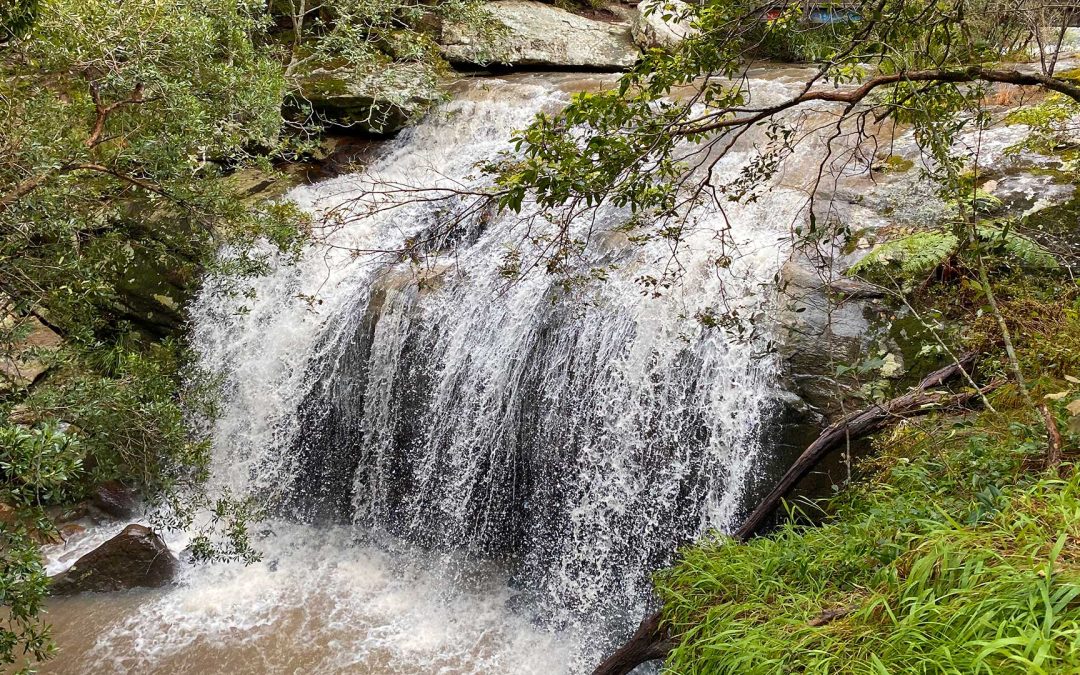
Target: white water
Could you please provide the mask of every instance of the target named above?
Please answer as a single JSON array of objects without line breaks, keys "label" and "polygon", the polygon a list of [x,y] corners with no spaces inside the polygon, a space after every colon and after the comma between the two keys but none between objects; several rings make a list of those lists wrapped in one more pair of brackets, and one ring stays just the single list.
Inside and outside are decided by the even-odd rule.
[{"label": "white water", "polygon": [[[699,313],[766,310],[773,277],[787,256],[786,234],[800,218],[806,194],[779,185],[755,204],[695,214],[695,230],[674,259],[662,243],[633,247],[616,235],[600,236],[588,250],[617,266],[607,280],[566,296],[551,276],[538,271],[509,286],[496,270],[509,245],[530,252],[524,216],[504,215],[418,266],[399,263],[389,254],[356,257],[347,249],[390,250],[446,221],[445,205],[413,203],[371,216],[368,209],[395,197],[373,195],[373,186],[482,187],[475,165],[508,148],[508,137],[540,110],[561,105],[565,76],[532,76],[467,85],[444,111],[394,141],[366,172],[298,189],[289,196],[321,219],[335,213],[324,244],[257,282],[254,300],[238,300],[208,289],[195,306],[194,340],[204,367],[226,375],[224,412],[214,427],[214,487],[278,500],[282,516],[258,542],[266,561],[250,567],[223,565],[193,568],[167,592],[140,594],[103,626],[77,666],[101,672],[557,673],[583,670],[649,604],[649,572],[670,559],[675,547],[705,529],[731,527],[762,451],[761,426],[776,395],[776,361],[762,354],[763,339],[740,341],[697,320]],[[644,292],[641,276],[661,277],[676,263],[681,279],[657,299]],[[752,138],[723,160],[718,172],[734,177],[751,150]],[[598,226],[617,225],[626,214],[605,208]],[[729,268],[715,264],[722,253],[734,258]]]}]

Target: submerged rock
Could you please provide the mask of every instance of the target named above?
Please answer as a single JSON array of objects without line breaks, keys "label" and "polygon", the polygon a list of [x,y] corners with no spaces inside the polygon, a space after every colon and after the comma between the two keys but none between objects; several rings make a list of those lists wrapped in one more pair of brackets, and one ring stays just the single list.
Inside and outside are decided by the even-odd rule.
[{"label": "submerged rock", "polygon": [[156,588],[169,583],[177,572],[178,562],[159,535],[145,526],[133,524],[128,526],[119,534],[79,559],[66,571],[52,578],[51,591],[52,595],[71,595],[84,592],[108,592],[140,587]]},{"label": "submerged rock", "polygon": [[600,71],[617,71],[629,69],[638,59],[639,53],[633,41],[629,23],[619,19],[608,21],[589,18],[546,4],[525,0],[500,0],[484,6],[498,27],[489,34],[481,34],[476,28],[458,24],[444,25],[441,46],[444,55],[451,63],[474,66],[497,64],[514,67],[573,68]]}]

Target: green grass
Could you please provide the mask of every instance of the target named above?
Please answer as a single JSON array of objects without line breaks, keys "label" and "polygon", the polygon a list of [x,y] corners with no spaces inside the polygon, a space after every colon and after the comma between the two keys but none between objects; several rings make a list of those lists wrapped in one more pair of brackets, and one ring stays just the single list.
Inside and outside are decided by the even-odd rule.
[{"label": "green grass", "polygon": [[[665,672],[708,675],[774,673],[1080,673],[1080,475],[1068,462],[1058,470],[1042,468],[1046,432],[1012,387],[1001,388],[991,400],[997,411],[907,421],[875,440],[876,458],[862,464],[857,486],[797,513],[780,530],[742,545],[715,535],[685,550],[675,566],[657,575],[657,588],[678,646],[666,662]],[[1031,289],[1003,283],[1000,296],[1038,401],[1047,393],[1068,392],[1051,401],[1070,454],[1080,450],[1080,438],[1068,431],[1067,403],[1080,397],[1080,386],[1065,378],[1080,376],[1080,307],[1073,282],[1052,281]],[[967,342],[995,354],[992,327],[984,317],[967,324]],[[987,358],[984,378],[1000,374],[1000,365]],[[839,612],[834,619],[822,620],[825,612]]]}]

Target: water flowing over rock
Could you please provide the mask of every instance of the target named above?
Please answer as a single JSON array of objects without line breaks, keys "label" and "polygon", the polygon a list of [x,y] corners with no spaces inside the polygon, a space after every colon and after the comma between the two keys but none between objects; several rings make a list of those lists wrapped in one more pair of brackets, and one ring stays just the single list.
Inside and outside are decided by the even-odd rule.
[{"label": "water flowing over rock", "polygon": [[161,537],[143,525],[133,524],[128,526],[119,534],[79,559],[67,570],[51,579],[51,591],[52,595],[69,595],[86,592],[108,592],[140,587],[156,588],[169,583],[177,573],[178,563]]},{"label": "water flowing over rock", "polygon": [[[698,317],[738,308],[747,315],[769,304],[766,288],[788,254],[779,244],[806,199],[802,193],[781,187],[752,204],[694,214],[698,232],[685,242],[683,279],[663,298],[645,296],[639,278],[663,275],[671,254],[662,244],[631,245],[618,234],[597,238],[592,252],[614,268],[608,279],[579,295],[566,295],[557,278],[537,272],[509,285],[498,269],[509,244],[535,254],[522,229],[538,214],[480,214],[449,238],[439,228],[469,203],[465,196],[436,204],[408,200],[404,185],[468,192],[488,185],[473,167],[506,149],[510,131],[567,99],[556,77],[516,76],[507,80],[466,85],[446,111],[405,132],[362,175],[346,176],[292,193],[301,205],[334,218],[333,250],[313,249],[299,265],[267,277],[245,316],[209,289],[197,308],[196,339],[206,367],[229,373],[226,411],[215,430],[217,453],[213,474],[236,491],[281,495],[286,512],[312,521],[346,523],[366,536],[389,537],[432,550],[455,551],[469,560],[502,560],[523,605],[542,609],[544,626],[584,636],[579,643],[593,650],[610,638],[609,628],[650,601],[649,571],[669,560],[677,546],[707,528],[727,528],[735,521],[762,454],[763,429],[779,400],[776,359],[769,357],[762,339],[736,340]],[[418,268],[377,253],[357,260],[347,249],[392,250],[409,237],[432,240],[433,257]],[[715,236],[729,221],[733,262],[718,269]],[[598,213],[597,228],[619,224],[629,213],[607,206]],[[723,161],[720,170],[735,171],[753,150],[751,141]],[[579,78],[567,81],[569,91],[583,87]]]},{"label": "water flowing over rock", "polygon": [[551,5],[527,0],[497,0],[484,6],[499,27],[492,35],[482,35],[465,26],[450,24],[444,27],[441,42],[442,53],[451,63],[481,67],[491,65],[531,68],[552,68],[603,71],[627,70],[637,61],[639,54],[631,37],[629,24],[621,19],[607,21],[585,17]]}]

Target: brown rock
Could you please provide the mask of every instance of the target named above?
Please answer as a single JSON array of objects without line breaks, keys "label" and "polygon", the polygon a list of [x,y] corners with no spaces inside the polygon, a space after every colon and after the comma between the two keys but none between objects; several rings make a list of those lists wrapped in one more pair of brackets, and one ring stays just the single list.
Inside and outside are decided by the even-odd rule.
[{"label": "brown rock", "polygon": [[69,523],[59,528],[59,535],[64,542],[69,541],[71,538],[76,537],[86,532],[85,527],[76,523]]},{"label": "brown rock", "polygon": [[58,350],[62,343],[61,337],[34,317],[19,317],[9,315],[0,318],[0,322],[5,330],[12,330],[20,334],[20,339],[7,350],[0,353],[0,390],[16,387],[29,386],[50,368],[46,354]]},{"label": "brown rock", "polygon": [[107,592],[140,587],[159,587],[170,582],[178,570],[178,563],[160,536],[145,526],[133,524],[127,527],[118,535],[76,561],[70,569],[52,578],[51,591],[53,595],[71,595],[83,592]]},{"label": "brown rock", "polygon": [[109,480],[98,485],[92,497],[93,505],[106,514],[115,518],[129,518],[136,514],[138,503],[134,491],[115,480]]}]

